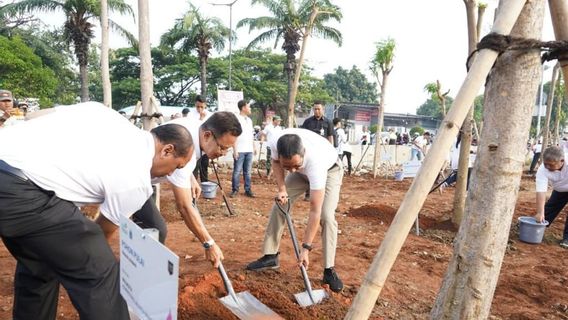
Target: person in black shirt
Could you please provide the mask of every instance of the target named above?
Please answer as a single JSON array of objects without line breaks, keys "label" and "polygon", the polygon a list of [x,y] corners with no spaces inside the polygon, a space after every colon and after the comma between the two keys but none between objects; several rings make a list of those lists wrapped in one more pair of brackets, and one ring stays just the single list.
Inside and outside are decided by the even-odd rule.
[{"label": "person in black shirt", "polygon": [[331,120],[323,116],[323,103],[320,101],[315,101],[313,105],[313,111],[314,115],[306,119],[300,128],[308,129],[328,139],[331,144],[334,145],[334,127]]},{"label": "person in black shirt", "polygon": [[[307,129],[316,133],[322,136],[327,139],[334,146],[334,134],[335,136],[334,127],[332,121],[323,116],[323,102],[316,100],[313,104],[313,111],[314,115],[304,120],[301,128]],[[310,193],[309,188],[305,193],[304,201],[310,201]]]}]

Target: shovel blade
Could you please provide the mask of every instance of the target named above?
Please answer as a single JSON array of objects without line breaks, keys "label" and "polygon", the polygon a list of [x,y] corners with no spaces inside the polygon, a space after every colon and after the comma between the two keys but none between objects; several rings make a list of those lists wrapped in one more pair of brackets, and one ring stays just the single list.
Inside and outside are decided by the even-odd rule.
[{"label": "shovel blade", "polygon": [[294,295],[299,305],[303,308],[308,307],[312,305],[317,304],[324,300],[326,297],[327,299],[327,293],[322,289],[318,289],[320,290],[314,290],[310,291],[312,292],[313,302],[308,291],[301,292]]},{"label": "shovel blade", "polygon": [[233,297],[229,295],[219,299],[223,304],[227,308],[240,319],[243,320],[282,319],[282,318],[247,291],[236,294],[236,301]]}]

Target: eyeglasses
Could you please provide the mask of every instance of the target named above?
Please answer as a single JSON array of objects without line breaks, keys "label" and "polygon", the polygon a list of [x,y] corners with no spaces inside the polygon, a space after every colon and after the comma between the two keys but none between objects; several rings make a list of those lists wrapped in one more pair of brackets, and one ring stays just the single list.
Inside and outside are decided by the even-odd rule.
[{"label": "eyeglasses", "polygon": [[214,131],[210,131],[213,138],[218,147],[218,150],[223,153],[225,153],[233,146],[224,146],[220,144],[217,138],[213,132]]}]

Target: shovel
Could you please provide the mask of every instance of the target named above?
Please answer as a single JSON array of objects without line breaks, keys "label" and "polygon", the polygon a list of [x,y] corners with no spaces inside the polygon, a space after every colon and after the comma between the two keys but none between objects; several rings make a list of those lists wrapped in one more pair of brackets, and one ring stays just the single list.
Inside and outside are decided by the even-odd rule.
[{"label": "shovel", "polygon": [[218,269],[223,281],[225,287],[229,295],[219,299],[226,308],[227,308],[240,319],[244,320],[277,319],[283,319],[247,291],[238,293],[235,292],[223,266],[220,262]]},{"label": "shovel", "polygon": [[[327,298],[327,293],[322,289],[312,290],[311,284],[306,270],[303,264],[300,264],[300,267],[306,291],[294,295],[298,304],[302,307],[308,307],[312,305],[317,304]],[[285,217],[287,222],[293,244],[296,257],[299,262],[300,258],[300,252],[295,232],[292,221],[290,215],[290,201],[287,202],[287,207],[285,210],[279,203],[277,199],[275,202],[277,206]]]},{"label": "shovel", "polygon": [[228,200],[224,191],[221,185],[220,180],[218,175],[217,166],[216,162],[213,162],[213,166],[217,181],[217,185],[218,185],[222,195],[222,197],[224,201],[230,216],[235,216],[236,214],[235,210],[234,209]]}]

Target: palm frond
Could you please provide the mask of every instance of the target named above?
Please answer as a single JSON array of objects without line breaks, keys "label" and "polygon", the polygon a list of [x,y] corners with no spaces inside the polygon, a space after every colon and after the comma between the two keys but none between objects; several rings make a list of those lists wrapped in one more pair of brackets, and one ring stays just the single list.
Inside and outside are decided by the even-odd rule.
[{"label": "palm frond", "polygon": [[127,39],[129,43],[132,47],[138,47],[138,40],[135,35],[134,35],[121,26],[117,24],[117,23],[110,19],[109,20],[109,26],[112,30],[116,32],[122,37]]}]

